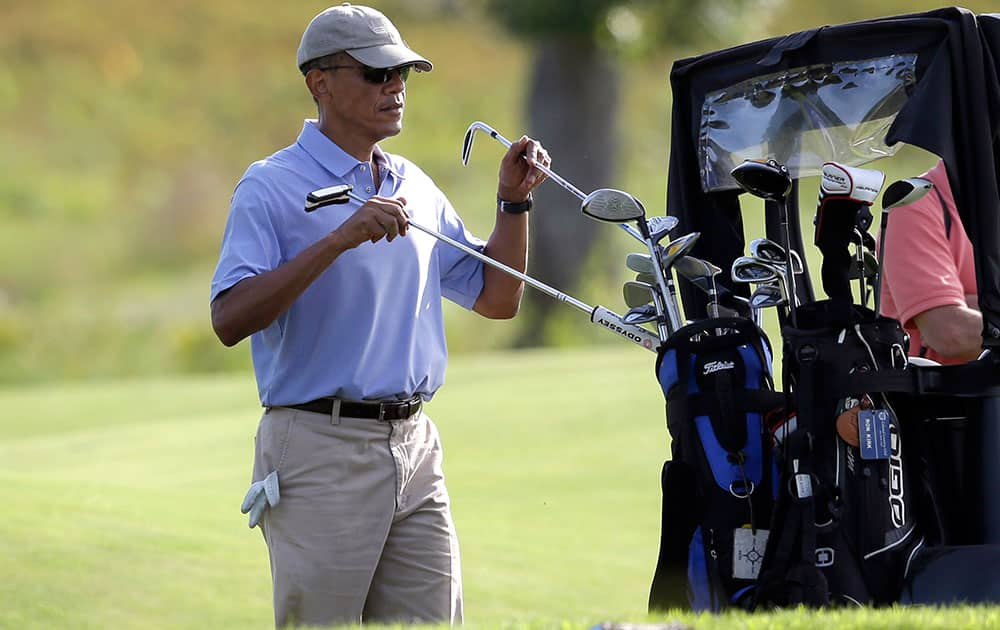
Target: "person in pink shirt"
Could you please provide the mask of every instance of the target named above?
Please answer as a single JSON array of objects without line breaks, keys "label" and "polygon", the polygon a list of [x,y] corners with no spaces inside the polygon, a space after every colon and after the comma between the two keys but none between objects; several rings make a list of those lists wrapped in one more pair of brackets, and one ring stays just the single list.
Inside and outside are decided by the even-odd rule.
[{"label": "person in pink shirt", "polygon": [[978,298],[972,245],[967,236],[956,208],[944,163],[940,162],[923,176],[934,184],[932,191],[914,203],[894,209],[888,221],[886,234],[881,305],[881,314],[898,319],[910,335],[910,356],[922,356],[943,364],[960,363],[977,358],[982,348],[982,318],[978,308]]}]

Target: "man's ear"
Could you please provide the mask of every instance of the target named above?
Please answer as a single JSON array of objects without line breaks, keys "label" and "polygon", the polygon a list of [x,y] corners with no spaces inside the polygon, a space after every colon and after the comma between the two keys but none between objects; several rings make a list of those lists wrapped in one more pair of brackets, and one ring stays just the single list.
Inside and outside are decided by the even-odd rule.
[{"label": "man's ear", "polygon": [[305,75],[305,81],[314,99],[318,101],[321,97],[329,95],[330,91],[330,86],[328,81],[329,77],[327,73],[318,69],[312,69]]}]

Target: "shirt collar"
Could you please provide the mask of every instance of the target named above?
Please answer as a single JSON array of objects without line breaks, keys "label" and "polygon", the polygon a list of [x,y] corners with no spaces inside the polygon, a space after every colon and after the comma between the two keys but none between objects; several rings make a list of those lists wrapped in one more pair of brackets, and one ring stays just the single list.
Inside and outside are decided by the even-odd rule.
[{"label": "shirt collar", "polygon": [[[316,119],[308,119],[304,121],[303,128],[297,140],[298,145],[328,171],[336,177],[343,178],[361,163],[319,130]],[[373,152],[373,158],[381,171],[402,178],[402,175],[392,162],[388,154],[384,153],[377,144]]]}]

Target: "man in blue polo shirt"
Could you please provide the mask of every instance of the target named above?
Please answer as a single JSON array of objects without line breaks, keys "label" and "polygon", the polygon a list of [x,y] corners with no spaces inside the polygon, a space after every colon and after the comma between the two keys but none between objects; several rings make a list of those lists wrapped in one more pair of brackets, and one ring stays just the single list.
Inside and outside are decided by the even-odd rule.
[{"label": "man in blue polo shirt", "polygon": [[[421,408],[443,382],[447,354],[442,316],[442,297],[489,318],[509,318],[517,314],[523,283],[425,234],[406,229],[409,217],[517,269],[525,270],[530,192],[545,179],[535,164],[549,165],[548,154],[527,136],[514,143],[500,164],[495,228],[486,243],[469,234],[448,200],[425,173],[405,158],[383,152],[377,142],[400,133],[409,71],[429,72],[433,65],[408,47],[388,18],[373,9],[345,4],[317,14],[304,31],[296,60],[319,111],[318,120],[306,120],[296,143],[250,166],[235,189],[211,292],[212,326],[227,347],[249,336],[259,395],[265,411],[258,427],[252,485],[242,507],[262,529],[270,555],[276,625],[408,621],[462,622],[462,598],[458,546],[442,472],[439,433]],[[302,211],[309,191],[347,183],[367,202]]]}]

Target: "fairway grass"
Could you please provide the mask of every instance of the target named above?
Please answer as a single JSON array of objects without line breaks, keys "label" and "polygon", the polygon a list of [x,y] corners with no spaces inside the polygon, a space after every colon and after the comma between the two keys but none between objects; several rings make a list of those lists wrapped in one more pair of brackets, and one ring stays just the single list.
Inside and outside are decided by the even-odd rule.
[{"label": "fairway grass", "polygon": [[[272,628],[269,569],[259,530],[249,530],[238,508],[249,482],[255,428],[260,414],[251,373],[233,375],[55,385],[0,390],[0,477],[5,493],[0,530],[0,628]],[[645,608],[659,537],[659,469],[669,450],[661,394],[653,373],[653,354],[624,345],[591,350],[511,352],[452,358],[446,385],[427,407],[443,434],[446,470],[462,547],[467,626],[475,628],[588,628],[603,622],[651,622],[678,619],[696,628],[1000,628],[1000,616],[995,608],[926,609],[710,616],[683,614],[647,618]]]}]

